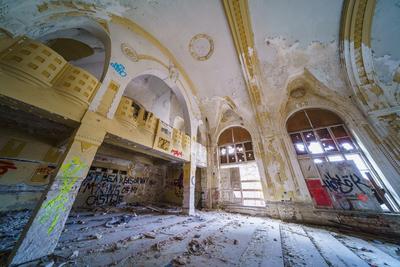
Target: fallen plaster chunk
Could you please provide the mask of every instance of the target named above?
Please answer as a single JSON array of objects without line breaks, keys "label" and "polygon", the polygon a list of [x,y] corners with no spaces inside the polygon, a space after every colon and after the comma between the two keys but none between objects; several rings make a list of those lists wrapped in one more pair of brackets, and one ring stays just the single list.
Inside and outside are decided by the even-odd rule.
[{"label": "fallen plaster chunk", "polygon": [[143,236],[147,238],[154,239],[156,238],[155,234],[148,232],[149,233],[144,233]]},{"label": "fallen plaster chunk", "polygon": [[73,252],[69,258],[72,259],[74,259],[78,257],[79,256],[79,252],[80,251],[77,250],[73,251]]}]

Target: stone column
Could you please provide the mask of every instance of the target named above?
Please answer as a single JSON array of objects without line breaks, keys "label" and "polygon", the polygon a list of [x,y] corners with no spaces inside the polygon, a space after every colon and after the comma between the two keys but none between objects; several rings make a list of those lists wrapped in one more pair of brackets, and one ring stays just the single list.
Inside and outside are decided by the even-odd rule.
[{"label": "stone column", "polygon": [[25,227],[10,257],[9,261],[10,265],[19,264],[29,261],[51,254],[54,250],[57,244],[81,184],[87,174],[98,148],[102,142],[106,132],[93,125],[87,123],[81,125],[70,142],[68,150],[65,154],[62,162],[56,172],[56,174],[48,188],[37,205],[28,223]]},{"label": "stone column", "polygon": [[196,168],[195,164],[192,159],[192,161],[184,164],[183,171],[183,184],[184,188],[183,199],[183,212],[186,214],[190,215],[194,215],[195,213],[194,201],[195,195],[195,174]]}]

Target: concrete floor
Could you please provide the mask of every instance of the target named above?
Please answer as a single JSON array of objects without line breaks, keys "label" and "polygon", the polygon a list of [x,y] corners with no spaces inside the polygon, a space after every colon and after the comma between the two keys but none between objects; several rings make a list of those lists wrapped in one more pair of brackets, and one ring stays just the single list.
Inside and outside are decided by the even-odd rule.
[{"label": "concrete floor", "polygon": [[[182,266],[348,266],[400,266],[400,244],[388,243],[377,237],[361,237],[351,236],[325,229],[284,222],[277,220],[218,212],[198,212],[196,216],[185,216],[152,212],[144,208],[135,208],[134,211],[114,208],[106,210],[72,212],[69,218],[54,255],[23,266]],[[7,245],[11,244],[9,238]],[[16,216],[11,217],[15,220]]]},{"label": "concrete floor", "polygon": [[71,213],[54,255],[26,265],[27,266],[200,266],[391,266],[400,266],[400,246],[372,237],[355,237],[325,229],[284,222],[277,220],[218,212],[199,212],[193,217],[171,214],[162,214],[138,209],[129,212],[116,209],[109,211],[84,211]]}]

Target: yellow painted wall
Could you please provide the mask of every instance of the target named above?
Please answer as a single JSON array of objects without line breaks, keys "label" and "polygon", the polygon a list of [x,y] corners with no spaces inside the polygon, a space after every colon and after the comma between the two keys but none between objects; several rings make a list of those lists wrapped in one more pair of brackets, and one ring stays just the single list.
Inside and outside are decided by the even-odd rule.
[{"label": "yellow painted wall", "polygon": [[32,209],[41,196],[42,192],[48,184],[51,175],[58,163],[63,151],[51,145],[40,139],[16,130],[2,129],[0,135],[0,211],[27,209]]}]

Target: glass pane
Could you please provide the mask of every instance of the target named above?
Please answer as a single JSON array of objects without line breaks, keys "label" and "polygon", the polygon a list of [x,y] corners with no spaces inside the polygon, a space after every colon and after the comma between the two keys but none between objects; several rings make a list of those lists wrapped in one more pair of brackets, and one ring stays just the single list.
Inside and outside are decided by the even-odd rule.
[{"label": "glass pane", "polygon": [[302,155],[307,154],[307,152],[304,144],[302,140],[300,132],[296,134],[291,134],[290,136],[293,144],[295,148],[297,156],[298,155]]},{"label": "glass pane", "polygon": [[314,158],[313,162],[314,160],[314,163],[318,164],[321,163],[326,162],[326,159],[323,157],[319,158]]},{"label": "glass pane", "polygon": [[307,143],[308,147],[308,150],[313,154],[320,154],[324,152],[322,148],[322,147],[319,142],[315,141],[313,142]]},{"label": "glass pane", "polygon": [[220,163],[223,164],[227,163],[227,157],[225,156],[220,156]]},{"label": "glass pane", "polygon": [[356,149],[355,145],[354,144],[351,139],[352,138],[346,137],[344,138],[337,139],[337,141],[341,150],[344,151],[351,151]]},{"label": "glass pane", "polygon": [[331,156],[328,156],[328,160],[331,162],[335,162],[344,161],[344,159],[342,155],[335,155]]},{"label": "glass pane", "polygon": [[324,129],[322,129],[316,130],[317,135],[318,135],[321,140],[328,139],[332,139],[332,138],[329,132],[325,127]]},{"label": "glass pane", "polygon": [[235,155],[229,155],[228,158],[229,163],[233,163],[236,162],[236,158]]},{"label": "glass pane", "polygon": [[242,189],[257,189],[261,190],[262,189],[261,184],[260,182],[243,182],[242,180],[241,186],[242,184]]},{"label": "glass pane", "polygon": [[243,200],[243,205],[248,206],[265,206],[265,202],[262,200]]},{"label": "glass pane", "polygon": [[244,153],[237,153],[237,156],[238,162],[244,162],[245,161],[245,157]]},{"label": "glass pane", "polygon": [[235,150],[234,145],[230,145],[227,147],[228,155],[231,155],[235,153]]},{"label": "glass pane", "polygon": [[307,132],[303,132],[303,135],[306,141],[307,142],[316,141],[316,138],[313,132],[311,131]]},{"label": "glass pane", "polygon": [[220,147],[220,155],[222,156],[226,155],[227,151],[226,147]]},{"label": "glass pane", "polygon": [[246,151],[246,156],[247,160],[255,160],[254,156],[253,151],[248,151],[247,153]]},{"label": "glass pane", "polygon": [[364,162],[359,154],[347,154],[345,156],[347,160],[352,160],[355,164],[359,170],[368,170],[368,168]]},{"label": "glass pane", "polygon": [[236,148],[237,152],[242,152],[240,153],[244,152],[244,149],[243,144],[236,144]]},{"label": "glass pane", "polygon": [[239,191],[233,191],[235,199],[236,198],[241,198],[241,192]]},{"label": "glass pane", "polygon": [[323,140],[325,141],[321,141],[323,147],[326,152],[337,151],[338,151],[338,150],[333,140]]},{"label": "glass pane", "polygon": [[253,150],[252,146],[252,142],[248,142],[244,143],[244,146],[246,151],[251,150]]},{"label": "glass pane", "polygon": [[263,198],[263,194],[262,191],[242,191],[243,198],[261,198],[261,199]]},{"label": "glass pane", "polygon": [[335,126],[337,127],[332,127],[331,129],[333,133],[336,138],[347,137],[348,135],[346,131],[343,126]]}]

